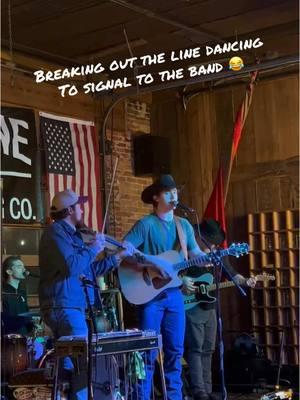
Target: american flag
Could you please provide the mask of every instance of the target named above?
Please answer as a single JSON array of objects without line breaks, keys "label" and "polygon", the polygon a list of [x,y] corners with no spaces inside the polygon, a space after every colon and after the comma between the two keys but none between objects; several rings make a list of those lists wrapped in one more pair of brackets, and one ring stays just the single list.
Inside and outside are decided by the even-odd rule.
[{"label": "american flag", "polygon": [[43,113],[40,113],[40,128],[45,150],[46,160],[47,180],[49,197],[48,198],[49,206],[55,193],[67,189],[71,189],[79,195],[88,196],[88,201],[83,205],[84,213],[84,221],[87,226],[97,231],[101,230],[101,206],[100,175],[98,147],[95,128],[92,122],[81,121]]}]

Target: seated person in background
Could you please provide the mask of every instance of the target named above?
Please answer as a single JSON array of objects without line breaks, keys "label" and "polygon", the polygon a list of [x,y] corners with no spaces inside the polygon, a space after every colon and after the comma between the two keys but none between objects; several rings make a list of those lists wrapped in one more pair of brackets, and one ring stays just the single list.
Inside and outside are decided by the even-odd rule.
[{"label": "seated person in background", "polygon": [[25,290],[20,288],[20,283],[25,280],[27,276],[24,264],[19,256],[9,256],[4,261],[2,265],[2,314],[1,312],[2,330],[2,334],[16,333],[24,335],[28,335],[32,330],[34,326],[30,317],[23,317],[19,315],[28,311],[27,296]]}]

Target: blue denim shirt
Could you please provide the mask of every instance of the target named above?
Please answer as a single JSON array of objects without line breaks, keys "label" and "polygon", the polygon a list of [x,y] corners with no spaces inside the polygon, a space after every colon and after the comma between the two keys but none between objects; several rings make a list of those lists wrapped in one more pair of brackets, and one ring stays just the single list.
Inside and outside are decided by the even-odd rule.
[{"label": "blue denim shirt", "polygon": [[[97,276],[112,270],[117,264],[116,258],[112,256],[99,261],[93,262],[96,255],[96,251],[85,245],[79,232],[74,230],[67,222],[60,220],[48,226],[43,233],[40,242],[39,250],[40,272],[39,299],[41,308],[66,307],[86,309],[86,301],[79,277],[84,274],[88,279],[93,280],[93,276],[91,268],[93,268]],[[89,288],[89,293],[92,305],[94,302],[94,288]]]}]

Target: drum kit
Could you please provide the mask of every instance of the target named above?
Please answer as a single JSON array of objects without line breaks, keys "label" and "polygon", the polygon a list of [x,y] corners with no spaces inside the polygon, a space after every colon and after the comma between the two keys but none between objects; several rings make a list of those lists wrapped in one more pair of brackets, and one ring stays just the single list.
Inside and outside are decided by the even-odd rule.
[{"label": "drum kit", "polygon": [[[20,391],[20,387],[28,387],[28,380],[34,386],[37,377],[43,375],[45,385],[52,384],[55,374],[55,369],[57,365],[57,359],[54,348],[54,340],[48,327],[42,322],[39,309],[21,314],[18,316],[31,318],[35,327],[32,332],[32,336],[25,336],[15,333],[6,334],[1,336],[1,348],[2,356],[1,371],[2,385],[14,391],[14,396]],[[107,332],[116,329],[116,313],[110,305],[96,315],[97,327],[97,332]],[[43,398],[48,399],[46,391],[44,398],[39,391],[39,399]],[[36,397],[27,395],[32,400]]]},{"label": "drum kit", "polygon": [[39,310],[34,311],[21,314],[17,316],[31,318],[34,324],[34,328],[31,336],[22,336],[24,335],[14,333],[3,335],[1,339],[1,345],[2,359],[1,370],[2,382],[9,382],[12,377],[19,373],[29,369],[41,368],[43,361],[47,355],[53,351],[53,338],[50,336],[45,336],[45,328],[41,321]]}]

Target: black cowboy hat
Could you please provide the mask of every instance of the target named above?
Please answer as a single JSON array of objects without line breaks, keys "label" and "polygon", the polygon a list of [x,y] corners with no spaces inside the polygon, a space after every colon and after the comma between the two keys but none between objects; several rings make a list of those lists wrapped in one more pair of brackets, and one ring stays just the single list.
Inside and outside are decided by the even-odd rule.
[{"label": "black cowboy hat", "polygon": [[152,204],[154,195],[158,195],[162,190],[170,190],[178,187],[175,182],[174,178],[170,175],[161,175],[160,177],[156,179],[153,183],[144,189],[141,195],[141,198],[144,203],[148,204]]},{"label": "black cowboy hat", "polygon": [[[211,243],[216,245],[220,245],[224,242],[225,238],[225,233],[220,224],[217,220],[211,219],[207,219],[202,221],[199,225],[200,234],[207,240]],[[196,223],[193,227],[198,234],[198,225]]]}]

